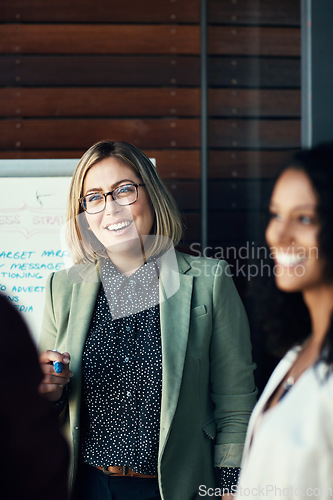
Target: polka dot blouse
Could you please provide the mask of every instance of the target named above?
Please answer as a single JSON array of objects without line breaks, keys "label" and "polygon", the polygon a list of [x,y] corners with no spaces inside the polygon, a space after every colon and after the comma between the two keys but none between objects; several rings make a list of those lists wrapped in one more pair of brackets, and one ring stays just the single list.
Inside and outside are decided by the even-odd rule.
[{"label": "polka dot blouse", "polygon": [[153,260],[145,264],[128,278],[120,273],[109,260],[104,260],[101,271],[101,285],[83,354],[82,421],[81,455],[84,462],[94,466],[128,466],[134,471],[146,474],[156,474],[159,434],[162,375],[162,360],[158,297],[158,269]]}]

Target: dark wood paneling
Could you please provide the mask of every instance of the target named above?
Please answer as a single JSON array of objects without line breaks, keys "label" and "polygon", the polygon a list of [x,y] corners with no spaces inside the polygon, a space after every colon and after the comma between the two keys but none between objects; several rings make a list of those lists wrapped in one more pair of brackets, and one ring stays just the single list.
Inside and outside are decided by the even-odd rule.
[{"label": "dark wood paneling", "polygon": [[[16,147],[26,149],[65,149],[78,149],[106,137],[129,141],[142,148],[147,148],[153,144],[158,148],[200,148],[200,124],[199,119],[184,119],[175,120],[169,119],[160,120],[156,119],[121,120],[95,119],[86,120],[82,119],[54,120],[50,119],[4,120],[0,121],[0,149],[12,149]],[[298,148],[300,141],[300,120],[209,120],[209,146],[213,148],[265,148],[269,149],[288,148]]]},{"label": "dark wood paneling", "polygon": [[47,56],[24,56],[20,54],[16,56],[0,56],[0,85],[21,86],[63,86],[74,85],[82,87],[89,86],[117,86],[121,85],[142,86],[196,86],[200,85],[200,62],[198,57],[194,56],[105,56],[97,55],[91,56],[87,55]]},{"label": "dark wood paneling", "polygon": [[284,58],[252,57],[248,58],[240,57],[208,57],[208,79],[210,86],[223,87],[250,87],[283,88],[300,88],[300,58]]},{"label": "dark wood paneling", "polygon": [[156,167],[162,177],[165,178],[196,179],[200,179],[201,173],[200,153],[199,149],[177,150],[166,150],[146,149],[145,152],[151,158],[156,158]]},{"label": "dark wood paneling", "polygon": [[208,19],[210,23],[221,24],[231,24],[236,25],[240,24],[253,25],[299,26],[300,22],[300,0],[209,0],[208,5]]},{"label": "dark wood paneling", "polygon": [[[195,25],[191,26],[179,25],[175,26],[165,25],[57,25],[51,24],[35,25],[5,24],[0,26],[0,53],[45,54],[195,54],[200,54],[200,28]],[[278,28],[230,27],[211,26],[208,32],[208,52],[212,55],[246,55],[279,56],[300,56],[300,30],[296,28]]]},{"label": "dark wood paneling", "polygon": [[178,181],[175,180],[171,181],[166,181],[166,184],[169,190],[175,199],[178,206],[181,211],[196,211],[196,212],[200,211],[200,181]]},{"label": "dark wood paneling", "polygon": [[236,55],[289,56],[300,56],[300,30],[297,28],[244,27],[231,27],[211,26],[208,31],[208,52],[212,55]]},{"label": "dark wood paneling", "polygon": [[[262,201],[263,197],[266,197],[271,185],[271,180],[264,181],[260,179],[242,180],[236,179],[232,181],[224,180],[218,180],[210,181],[208,187],[209,191],[209,211],[239,211],[246,210],[251,211],[255,210],[259,211],[262,207]],[[182,183],[178,183],[176,193],[181,189]],[[185,189],[189,189],[188,185]]]},{"label": "dark wood paneling", "polygon": [[[103,86],[112,86],[127,85],[148,87],[162,85],[187,86],[198,86],[200,82],[200,62],[198,57],[192,56],[187,57],[123,56],[24,56],[0,56],[0,85],[7,86],[61,86],[76,85],[81,87],[94,85]],[[255,87],[278,88],[300,88],[300,59],[251,58],[233,57],[209,57],[208,62],[208,79],[210,87]]]},{"label": "dark wood paneling", "polygon": [[11,149],[15,148],[30,149],[77,149],[84,148],[104,138],[111,138],[131,142],[141,148],[149,148],[152,144],[158,148],[196,148],[200,146],[200,119],[180,119],[176,120],[168,119],[161,120],[147,119],[138,120],[78,119],[48,119],[42,120],[33,119],[21,120],[7,119],[0,121],[0,149]]},{"label": "dark wood paneling", "polygon": [[200,214],[182,214],[183,230],[183,242],[200,241]]},{"label": "dark wood paneling", "polygon": [[196,25],[120,25],[64,24],[60,25],[54,24],[21,24],[2,24],[0,28],[0,53],[42,54],[168,54],[200,54],[200,28]]},{"label": "dark wood paneling", "polygon": [[252,90],[236,89],[232,90],[228,89],[211,89],[208,96],[209,114],[215,116],[219,116],[229,117],[233,116],[264,117],[300,117],[301,99],[300,90],[288,90],[278,89],[274,90],[262,89]]},{"label": "dark wood paneling", "polygon": [[209,121],[209,147],[216,148],[237,148],[251,149],[264,148],[271,149],[288,148],[290,149],[299,147],[300,141],[300,120],[249,120],[226,120],[222,119]]},{"label": "dark wood paneling", "polygon": [[245,178],[269,178],[274,177],[281,168],[296,150],[280,150],[264,151],[260,150],[254,151],[232,150],[224,150],[220,151],[211,149],[209,153],[209,179],[231,178],[235,180]]},{"label": "dark wood paneling", "polygon": [[28,117],[144,117],[200,116],[200,89],[148,88],[142,89],[130,88],[47,88],[38,88],[22,89],[8,88],[0,89],[0,116],[9,117],[17,116]]},{"label": "dark wood paneling", "polygon": [[79,23],[83,22],[102,23],[166,23],[170,22],[183,23],[200,23],[200,0],[194,0],[161,1],[155,0],[125,0],[119,1],[99,0],[95,2],[88,0],[8,0],[1,0],[0,7],[0,19],[4,22],[50,22],[54,23],[61,22],[72,22]]},{"label": "dark wood paneling", "polygon": [[[260,211],[262,208],[262,200],[267,199],[267,195],[271,187],[272,180],[263,181],[260,179],[253,179],[249,180],[228,180],[210,181],[208,184],[208,189],[209,211],[218,213],[227,212],[225,211],[234,213],[242,211]],[[174,197],[179,207],[183,211],[200,211],[200,181],[174,181],[167,180],[166,184]]]},{"label": "dark wood paneling", "polygon": [[[234,150],[215,150],[211,149],[209,152],[209,179],[233,179],[235,180],[251,178],[271,178],[275,176],[295,150],[250,151]],[[145,149],[145,153],[151,158],[155,158],[158,170],[161,176],[165,179],[199,179],[201,174],[200,169],[200,151],[191,149],[185,150],[157,150]],[[74,150],[55,149],[45,150],[6,150],[0,151],[0,159],[32,159],[65,158],[80,158],[89,144],[87,143],[85,148]]]},{"label": "dark wood paneling", "polygon": [[[200,116],[200,89],[172,89],[102,88],[48,88],[19,89],[7,88],[0,89],[0,116],[6,117],[92,117],[183,116]],[[215,116],[248,116],[253,117],[260,116],[281,117],[285,116],[300,117],[300,90],[249,90],[211,89],[208,96],[209,114]]]},{"label": "dark wood paneling", "polygon": [[[192,149],[186,150],[171,149],[167,150],[145,149],[145,153],[151,158],[155,158],[158,172],[164,179],[200,179],[200,151]],[[52,149],[42,150],[8,150],[0,151],[0,159],[24,159],[75,158],[79,159],[87,148],[91,145],[87,143],[84,148],[73,150],[66,150],[62,149],[56,150]],[[43,147],[42,143],[40,146]]]}]

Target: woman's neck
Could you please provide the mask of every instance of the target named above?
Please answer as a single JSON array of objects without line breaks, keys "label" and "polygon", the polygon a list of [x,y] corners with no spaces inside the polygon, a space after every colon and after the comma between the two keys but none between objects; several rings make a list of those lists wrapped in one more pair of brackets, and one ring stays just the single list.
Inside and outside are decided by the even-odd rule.
[{"label": "woman's neck", "polygon": [[108,256],[112,262],[117,268],[120,272],[126,276],[129,276],[139,269],[146,261],[144,255],[136,256],[132,258],[120,256],[112,254]]},{"label": "woman's neck", "polygon": [[333,308],[333,285],[323,285],[322,287],[303,292],[303,297],[310,314],[312,327],[311,341],[315,344],[322,345],[332,320]]}]

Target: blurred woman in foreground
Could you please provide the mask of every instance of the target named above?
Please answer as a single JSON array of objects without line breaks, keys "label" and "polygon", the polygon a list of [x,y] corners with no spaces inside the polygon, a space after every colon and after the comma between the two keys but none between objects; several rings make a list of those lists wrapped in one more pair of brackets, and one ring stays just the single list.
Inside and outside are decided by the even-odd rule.
[{"label": "blurred woman in foreground", "polygon": [[323,499],[333,495],[333,325],[332,321],[333,299],[333,146],[329,144],[298,153],[278,177],[274,187],[269,206],[271,218],[266,231],[266,239],[275,262],[274,271],[277,293],[271,296],[271,306],[268,311],[268,329],[275,334],[277,345],[288,351],[273,373],[251,417],[244,452],[237,497],[276,498],[293,499],[299,496],[314,496]]}]

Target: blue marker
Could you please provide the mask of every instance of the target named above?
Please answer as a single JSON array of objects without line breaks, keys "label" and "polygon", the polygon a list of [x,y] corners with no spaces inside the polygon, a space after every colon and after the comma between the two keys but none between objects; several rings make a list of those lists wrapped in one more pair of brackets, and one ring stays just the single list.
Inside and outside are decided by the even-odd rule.
[{"label": "blue marker", "polygon": [[[53,366],[56,373],[62,373],[63,367],[63,363],[62,363],[58,361],[53,361]],[[54,350],[54,352],[59,352],[56,350]]]}]

